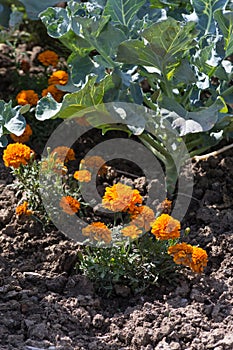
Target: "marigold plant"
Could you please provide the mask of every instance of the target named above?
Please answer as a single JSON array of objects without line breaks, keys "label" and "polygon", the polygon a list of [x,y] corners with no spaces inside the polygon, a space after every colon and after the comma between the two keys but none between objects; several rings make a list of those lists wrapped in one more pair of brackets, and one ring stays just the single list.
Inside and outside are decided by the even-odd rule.
[{"label": "marigold plant", "polygon": [[37,103],[39,99],[38,94],[33,90],[23,90],[19,92],[16,97],[17,102],[19,105],[23,105],[30,104],[31,106],[35,106]]},{"label": "marigold plant", "polygon": [[35,152],[31,150],[31,148],[23,144],[19,143],[15,143],[13,144],[9,144],[3,153],[3,160],[6,167],[10,167],[17,168],[22,164],[23,165],[27,165],[31,158],[34,153]]},{"label": "marigold plant", "polygon": [[49,50],[46,50],[38,55],[38,60],[45,66],[50,66],[56,67],[58,63],[59,58],[57,54],[53,51]]},{"label": "marigold plant", "polygon": [[130,237],[131,239],[135,239],[139,237],[142,233],[143,231],[139,229],[136,225],[132,224],[130,225],[129,225],[125,227],[121,230],[121,233],[126,237]]},{"label": "marigold plant", "polygon": [[82,233],[83,235],[88,237],[92,240],[99,241],[103,241],[107,244],[109,244],[111,241],[112,240],[111,231],[104,223],[100,222],[94,222],[82,229]]},{"label": "marigold plant", "polygon": [[74,179],[78,180],[80,182],[90,182],[91,180],[91,175],[90,171],[86,170],[78,170],[80,171],[76,171],[73,176],[74,176]]},{"label": "marigold plant", "polygon": [[64,146],[57,146],[51,153],[51,155],[55,155],[56,152],[57,158],[58,160],[59,158],[59,162],[66,162],[75,160],[75,152],[71,148]]},{"label": "marigold plant", "polygon": [[130,216],[131,220],[131,224],[144,229],[146,232],[150,230],[151,226],[151,223],[154,222],[155,218],[155,215],[152,209],[147,206],[142,206],[138,207],[135,207],[133,211]]},{"label": "marigold plant", "polygon": [[24,131],[22,135],[18,136],[14,135],[16,134],[11,133],[10,136],[12,140],[16,142],[23,143],[27,142],[30,138],[30,137],[32,134],[32,130],[29,124],[26,124],[25,130]]},{"label": "marigold plant", "polygon": [[61,199],[59,204],[63,211],[68,214],[71,215],[75,215],[73,214],[77,213],[80,208],[80,204],[79,201],[71,196],[63,196]]},{"label": "marigold plant", "polygon": [[155,235],[156,238],[160,240],[164,240],[175,239],[180,237],[180,222],[169,215],[167,214],[162,214],[153,222],[151,226],[152,226],[151,233]]},{"label": "marigold plant", "polygon": [[33,212],[32,211],[28,209],[28,202],[26,201],[24,201],[23,204],[20,205],[16,207],[16,215],[20,216],[25,215],[29,216],[32,215]]},{"label": "marigold plant", "polygon": [[199,273],[203,272],[204,268],[207,264],[208,260],[208,256],[206,251],[202,248],[190,245],[183,242],[184,243],[179,243],[175,245],[168,248],[168,254],[172,255],[173,259],[176,264],[181,264],[185,266],[190,267],[194,272]]},{"label": "marigold plant", "polygon": [[43,97],[48,95],[49,92],[57,102],[61,102],[62,99],[65,93],[57,88],[55,85],[49,85],[48,88],[47,88],[42,91],[42,95]]},{"label": "marigold plant", "polygon": [[132,212],[135,207],[136,204],[141,204],[142,202],[142,197],[139,192],[139,191],[121,183],[117,183],[111,187],[107,187],[105,191],[105,193],[102,200],[102,204],[105,208],[115,212],[124,212],[128,210]]},{"label": "marigold plant", "polygon": [[48,81],[48,84],[51,85],[66,85],[68,81],[68,73],[62,70],[58,70],[58,71],[53,72]]}]

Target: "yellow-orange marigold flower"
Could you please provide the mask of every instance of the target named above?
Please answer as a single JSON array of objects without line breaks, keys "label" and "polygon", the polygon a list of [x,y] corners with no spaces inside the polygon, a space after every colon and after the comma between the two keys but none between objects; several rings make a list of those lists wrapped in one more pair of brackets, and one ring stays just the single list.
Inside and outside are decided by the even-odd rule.
[{"label": "yellow-orange marigold flower", "polygon": [[90,171],[86,170],[78,170],[80,171],[76,171],[74,174],[74,178],[79,181],[82,182],[90,182],[91,180],[91,175]]},{"label": "yellow-orange marigold flower", "polygon": [[139,207],[135,207],[134,211],[131,214],[131,224],[144,229],[145,231],[149,231],[151,227],[151,223],[154,222],[155,218],[155,215],[152,209],[147,206],[141,206]]},{"label": "yellow-orange marigold flower", "polygon": [[57,146],[51,153],[51,155],[54,155],[56,153],[57,157],[58,158],[60,163],[75,160],[75,153],[72,149],[65,146]]},{"label": "yellow-orange marigold flower", "polygon": [[204,268],[207,264],[208,260],[208,256],[206,251],[203,249],[199,247],[193,246],[192,261],[190,268],[195,272],[199,273],[203,272]]},{"label": "yellow-orange marigold flower", "polygon": [[19,92],[16,97],[17,102],[19,105],[23,105],[30,104],[31,106],[35,106],[37,103],[39,99],[38,94],[33,90],[23,90]]},{"label": "yellow-orange marigold flower", "polygon": [[81,164],[87,167],[94,168],[98,169],[99,168],[105,163],[105,161],[102,157],[98,156],[87,156],[86,158],[81,160]]},{"label": "yellow-orange marigold flower", "polygon": [[50,93],[54,99],[58,102],[62,102],[61,101],[65,93],[62,91],[58,89],[57,88],[55,85],[49,85],[48,88],[44,89],[42,92],[42,97],[47,96],[48,93]]},{"label": "yellow-orange marigold flower", "polygon": [[19,143],[15,143],[13,144],[9,144],[3,153],[3,160],[6,167],[11,167],[18,168],[22,163],[22,165],[26,165],[29,161],[34,151],[31,150],[31,148],[23,144]]},{"label": "yellow-orange marigold flower", "polygon": [[193,246],[184,242],[182,243],[175,244],[175,245],[168,248],[168,254],[172,255],[173,257],[174,262],[177,264],[181,264],[185,266],[190,266],[190,265],[192,261]]},{"label": "yellow-orange marigold flower", "polygon": [[103,241],[108,244],[110,243],[112,239],[111,235],[111,231],[104,223],[100,222],[95,222],[82,229],[82,233],[85,237],[86,236],[90,237],[90,239],[98,241]]},{"label": "yellow-orange marigold flower", "polygon": [[24,201],[23,204],[20,205],[16,207],[16,214],[19,216],[26,215],[30,216],[28,215],[32,215],[33,212],[30,210],[28,210],[28,202]]},{"label": "yellow-orange marigold flower", "polygon": [[48,81],[48,84],[51,85],[66,85],[68,81],[68,73],[62,70],[58,70],[58,71],[53,72]]},{"label": "yellow-orange marigold flower", "polygon": [[51,66],[56,67],[59,59],[57,54],[53,51],[49,50],[46,50],[38,55],[38,59],[44,66],[48,66],[53,65]]},{"label": "yellow-orange marigold flower", "polygon": [[70,196],[63,196],[61,199],[59,204],[63,211],[68,214],[71,215],[73,215],[78,212],[79,208],[80,210],[80,205],[79,201],[74,198]]},{"label": "yellow-orange marigold flower", "polygon": [[16,142],[23,143],[27,142],[30,138],[30,137],[32,134],[32,130],[29,124],[26,124],[25,130],[24,131],[22,135],[18,136],[14,135],[16,134],[11,133],[10,136],[12,140]]},{"label": "yellow-orange marigold flower", "polygon": [[133,239],[135,239],[139,237],[142,233],[142,229],[141,231],[136,225],[132,224],[133,225],[129,225],[125,227],[121,230],[121,232],[123,235],[124,236],[129,237]]},{"label": "yellow-orange marigold flower", "polygon": [[153,222],[151,226],[152,226],[151,232],[155,235],[157,239],[164,240],[179,238],[180,236],[180,222],[169,215],[167,214],[162,214]]},{"label": "yellow-orange marigold flower", "polygon": [[181,264],[185,266],[189,267],[195,272],[199,273],[203,272],[204,268],[207,264],[208,260],[208,256],[206,251],[204,249],[187,244],[183,242],[170,247],[169,246],[168,253],[168,254],[172,255],[173,259],[176,264]]},{"label": "yellow-orange marigold flower", "polygon": [[130,210],[128,211],[132,212],[136,204],[141,204],[142,202],[142,198],[138,190],[134,189],[133,189],[129,186],[125,185],[121,183],[117,183],[111,187],[107,187],[105,191],[104,198],[103,196],[102,203],[103,207],[115,212],[125,211]]}]

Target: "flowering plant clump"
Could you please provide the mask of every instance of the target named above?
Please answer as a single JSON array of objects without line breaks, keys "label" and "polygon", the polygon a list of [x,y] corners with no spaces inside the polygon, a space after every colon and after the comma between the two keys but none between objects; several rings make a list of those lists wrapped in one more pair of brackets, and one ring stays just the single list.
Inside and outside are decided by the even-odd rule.
[{"label": "flowering plant clump", "polygon": [[56,67],[58,63],[59,59],[58,55],[55,52],[50,50],[46,50],[38,55],[38,59],[45,67],[52,65],[50,66]]},{"label": "flowering plant clump", "polygon": [[6,167],[10,167],[17,168],[21,166],[19,165],[24,165],[28,164],[34,153],[31,149],[31,148],[23,144],[17,142],[13,144],[9,144],[3,153],[3,160]]},{"label": "flowering plant clump", "polygon": [[75,153],[72,149],[65,146],[57,146],[51,153],[52,155],[56,154],[57,158],[58,159],[62,162],[66,162],[75,160]]},{"label": "flowering plant clump", "polygon": [[70,196],[65,196],[63,197],[62,197],[59,204],[63,211],[70,215],[75,215],[73,214],[77,213],[80,208],[80,204],[79,201],[74,198]]},{"label": "flowering plant clump", "polygon": [[36,106],[37,102],[38,102],[39,98],[38,94],[33,90],[22,90],[17,94],[16,99],[19,105],[23,105],[30,104],[32,106]]},{"label": "flowering plant clump", "polygon": [[24,143],[28,141],[29,141],[30,137],[32,134],[33,133],[31,128],[29,124],[26,124],[25,130],[24,131],[22,135],[18,136],[14,135],[16,134],[11,133],[10,136],[13,141],[20,143]]},{"label": "flowering plant clump", "polygon": [[66,85],[68,81],[68,73],[62,70],[58,70],[58,71],[53,72],[48,81],[48,84],[51,85]]}]

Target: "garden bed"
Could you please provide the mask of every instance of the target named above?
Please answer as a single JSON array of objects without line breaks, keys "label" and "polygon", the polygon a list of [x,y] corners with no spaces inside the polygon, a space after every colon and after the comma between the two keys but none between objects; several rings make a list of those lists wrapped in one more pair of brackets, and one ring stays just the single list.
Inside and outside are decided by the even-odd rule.
[{"label": "garden bed", "polygon": [[193,198],[188,212],[182,224],[191,228],[189,242],[202,247],[208,251],[209,261],[204,274],[198,276],[184,269],[175,285],[164,282],[158,287],[154,287],[141,294],[134,296],[129,294],[126,287],[119,288],[115,297],[107,298],[95,293],[92,283],[74,270],[78,262],[79,246],[54,229],[43,230],[39,222],[18,220],[14,212],[18,201],[15,192],[11,188],[11,179],[6,168],[1,163],[1,193],[0,197],[1,253],[0,307],[1,313],[1,350],[70,349],[162,349],[203,350],[201,349],[229,350],[233,348],[232,279],[233,265],[232,248],[233,238],[232,233],[233,219],[232,198],[233,152],[229,151],[217,157],[193,164],[195,183]]}]

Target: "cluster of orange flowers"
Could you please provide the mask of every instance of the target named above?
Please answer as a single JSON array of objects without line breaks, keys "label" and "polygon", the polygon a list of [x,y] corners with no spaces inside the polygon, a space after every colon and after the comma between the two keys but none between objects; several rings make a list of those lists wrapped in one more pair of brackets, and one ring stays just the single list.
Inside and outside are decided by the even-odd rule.
[{"label": "cluster of orange flowers", "polygon": [[104,223],[100,222],[94,222],[82,229],[82,233],[83,235],[88,237],[92,240],[100,241],[104,241],[107,245],[108,244],[112,241],[111,231]]},{"label": "cluster of orange flowers", "polygon": [[24,165],[28,164],[28,163],[33,155],[34,155],[34,151],[31,150],[31,148],[23,144],[19,143],[15,143],[13,144],[9,144],[3,153],[3,160],[6,167],[20,168],[19,167],[20,165]]},{"label": "cluster of orange flowers", "polygon": [[28,141],[29,141],[30,137],[32,134],[32,130],[29,124],[26,124],[25,130],[24,131],[22,135],[18,136],[14,135],[16,134],[11,133],[10,136],[13,141],[20,143],[24,143]]},{"label": "cluster of orange flowers", "polygon": [[63,162],[67,163],[66,162],[70,161],[75,160],[75,152],[71,148],[64,146],[58,146],[50,153],[53,155],[55,155],[56,153],[57,158],[61,163]]},{"label": "cluster of orange flowers", "polygon": [[80,204],[78,200],[77,200],[71,196],[63,196],[61,199],[59,204],[63,211],[66,213],[70,215],[75,215],[73,214],[77,213],[80,208]]},{"label": "cluster of orange flowers", "polygon": [[176,239],[180,237],[180,222],[169,215],[167,214],[162,214],[152,223],[151,227],[152,225],[151,233],[154,234],[157,239],[162,240]]},{"label": "cluster of orange flowers", "polygon": [[[98,175],[102,176],[102,175],[106,174],[107,170],[107,168],[105,164],[104,165],[105,161],[102,157],[98,156],[87,156],[86,158],[81,160],[80,165],[81,163],[81,168],[79,169],[85,170],[91,173],[91,171],[96,170],[98,170]],[[89,182],[91,179],[90,177],[90,179]]]},{"label": "cluster of orange flowers", "polygon": [[78,170],[80,171],[75,171],[74,176],[73,174],[74,178],[75,179],[80,182],[90,182],[91,180],[91,172],[87,170]]},{"label": "cluster of orange flowers", "polygon": [[173,246],[169,247],[168,252],[168,254],[172,255],[173,259],[176,264],[181,264],[185,266],[190,267],[194,272],[199,273],[203,272],[205,266],[207,266],[208,258],[207,252],[203,249],[202,248],[190,245],[183,242],[184,243],[179,243]]},{"label": "cluster of orange flowers", "polygon": [[32,215],[33,212],[32,211],[28,209],[28,202],[24,201],[23,204],[20,205],[16,207],[16,214],[19,216],[25,215],[29,216]]},{"label": "cluster of orange flowers", "polygon": [[39,54],[37,58],[43,65],[47,67],[51,65],[51,66],[56,67],[58,63],[59,59],[58,55],[53,51],[49,50],[45,50],[45,51]]}]

